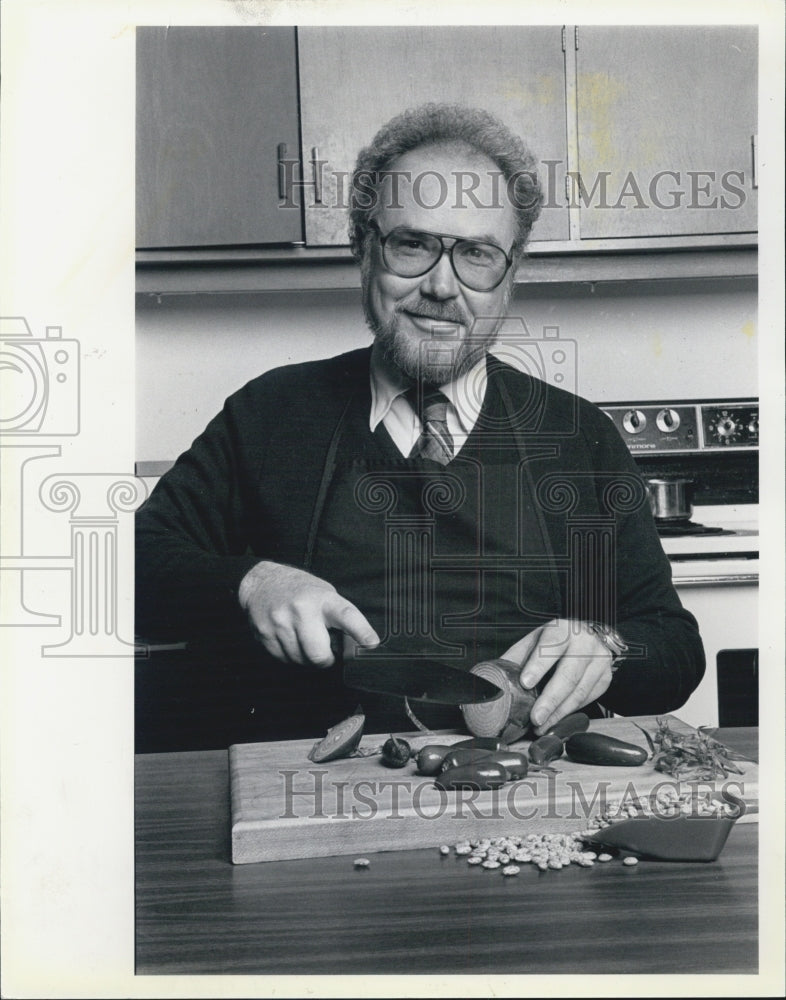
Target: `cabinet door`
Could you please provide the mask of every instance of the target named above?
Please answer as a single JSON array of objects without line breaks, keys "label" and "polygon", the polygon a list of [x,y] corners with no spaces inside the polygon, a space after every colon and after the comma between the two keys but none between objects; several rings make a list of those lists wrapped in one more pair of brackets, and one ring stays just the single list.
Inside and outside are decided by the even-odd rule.
[{"label": "cabinet door", "polygon": [[599,27],[581,27],[578,33],[577,64],[577,110],[580,189],[575,184],[572,195],[580,210],[581,238],[600,238],[752,232],[756,230],[757,198],[754,164],[757,111],[757,28],[744,26]]},{"label": "cabinet door", "polygon": [[541,168],[548,201],[533,231],[533,240],[567,239],[569,230],[564,190],[566,163],[565,77],[561,27],[496,26],[492,27],[432,26],[424,27],[307,27],[298,29],[302,141],[307,182],[313,179],[313,159],[321,162],[321,203],[315,201],[313,185],[304,194],[307,244],[312,245],[347,245],[347,217],[348,179],[360,148],[368,144],[380,126],[402,110],[428,101],[464,103],[490,110],[530,143],[539,160],[553,162]]},{"label": "cabinet door", "polygon": [[141,27],[137,29],[137,246],[150,248],[302,242],[302,209],[279,199],[278,144],[286,144],[286,158],[299,158],[296,60],[294,27]]}]

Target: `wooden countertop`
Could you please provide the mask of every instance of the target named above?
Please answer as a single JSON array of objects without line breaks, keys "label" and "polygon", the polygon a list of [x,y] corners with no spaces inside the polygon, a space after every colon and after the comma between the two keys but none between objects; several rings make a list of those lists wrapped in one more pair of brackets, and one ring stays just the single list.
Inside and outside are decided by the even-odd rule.
[{"label": "wooden countertop", "polygon": [[[142,755],[136,757],[136,974],[480,974],[587,974],[756,973],[758,957],[757,867],[758,825],[736,825],[716,863],[641,862],[630,869],[617,861],[544,873],[523,865],[521,875],[508,879],[467,866],[462,858],[440,856],[438,848],[374,854],[367,870],[354,870],[351,856],[233,866],[230,860],[228,764],[225,750]],[[757,752],[757,729],[720,730],[719,738],[755,758]]]}]

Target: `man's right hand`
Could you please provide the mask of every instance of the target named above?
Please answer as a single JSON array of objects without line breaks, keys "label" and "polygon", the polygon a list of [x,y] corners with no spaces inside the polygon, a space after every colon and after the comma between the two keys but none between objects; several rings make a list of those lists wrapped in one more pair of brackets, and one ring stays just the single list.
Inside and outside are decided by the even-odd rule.
[{"label": "man's right hand", "polygon": [[255,565],[241,581],[238,594],[240,603],[247,614],[257,639],[272,656],[282,661],[326,667],[334,663],[328,628],[338,628],[353,642],[360,646],[377,646],[381,640],[358,608],[340,595],[330,583],[303,570],[274,562],[263,561]]}]

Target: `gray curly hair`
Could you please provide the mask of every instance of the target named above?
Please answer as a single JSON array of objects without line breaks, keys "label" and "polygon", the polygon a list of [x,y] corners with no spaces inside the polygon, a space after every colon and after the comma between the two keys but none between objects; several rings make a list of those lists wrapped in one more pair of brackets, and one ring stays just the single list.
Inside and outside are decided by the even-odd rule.
[{"label": "gray curly hair", "polygon": [[496,164],[508,185],[507,190],[515,209],[518,222],[517,236],[512,248],[514,259],[522,254],[532,227],[540,213],[543,196],[537,173],[535,157],[520,138],[513,133],[497,118],[487,111],[458,104],[427,103],[399,114],[382,126],[369,145],[360,151],[352,177],[349,200],[349,234],[351,250],[356,260],[361,260],[365,241],[369,231],[369,219],[378,199],[374,197],[384,174],[398,157],[414,149],[427,146],[458,145],[484,155]]}]

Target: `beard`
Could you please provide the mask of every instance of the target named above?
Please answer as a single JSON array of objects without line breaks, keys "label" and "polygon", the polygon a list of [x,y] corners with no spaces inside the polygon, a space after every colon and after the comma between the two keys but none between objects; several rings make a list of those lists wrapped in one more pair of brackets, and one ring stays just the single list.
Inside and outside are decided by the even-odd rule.
[{"label": "beard", "polygon": [[[458,321],[444,316],[430,316],[434,321],[434,328],[431,336],[418,337],[401,328],[400,314],[398,309],[386,323],[381,323],[367,314],[367,320],[386,359],[411,380],[430,386],[440,386],[453,381],[474,366],[494,340],[494,336],[479,338],[472,335],[471,328],[461,324],[466,331],[463,336],[459,336]],[[419,315],[428,315],[418,308]]]},{"label": "beard", "polygon": [[[393,314],[384,320],[374,310],[369,292],[370,280],[370,265],[367,254],[361,269],[363,308],[366,322],[383,352],[386,360],[412,381],[435,387],[447,384],[471,369],[485,355],[496,339],[496,332],[506,313],[513,284],[506,287],[500,316],[493,319],[484,318],[480,323],[454,300],[442,302],[423,298],[418,290],[396,304]],[[410,312],[433,322],[431,335],[412,332],[403,328],[406,318],[402,314]]]}]

